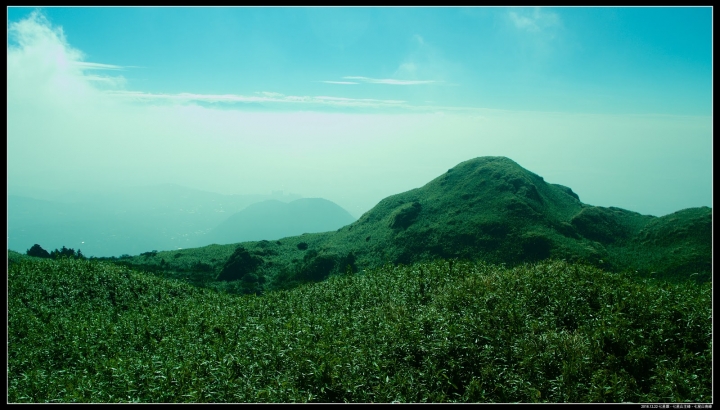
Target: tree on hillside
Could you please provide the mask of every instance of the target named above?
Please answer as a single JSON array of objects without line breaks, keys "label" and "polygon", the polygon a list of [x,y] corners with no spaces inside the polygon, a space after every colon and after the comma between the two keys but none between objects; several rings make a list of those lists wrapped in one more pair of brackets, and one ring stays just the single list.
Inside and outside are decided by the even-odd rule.
[{"label": "tree on hillside", "polygon": [[261,258],[252,255],[243,247],[239,246],[234,252],[225,264],[217,279],[219,281],[231,281],[241,279],[248,273],[252,273],[264,262]]},{"label": "tree on hillside", "polygon": [[49,258],[50,257],[54,259],[63,258],[82,259],[86,258],[78,248],[77,254],[73,248],[68,249],[64,245],[61,250],[56,249],[49,254]]},{"label": "tree on hillside", "polygon": [[52,256],[38,244],[34,244],[31,248],[26,251],[26,255],[30,256],[45,258],[49,258]]}]

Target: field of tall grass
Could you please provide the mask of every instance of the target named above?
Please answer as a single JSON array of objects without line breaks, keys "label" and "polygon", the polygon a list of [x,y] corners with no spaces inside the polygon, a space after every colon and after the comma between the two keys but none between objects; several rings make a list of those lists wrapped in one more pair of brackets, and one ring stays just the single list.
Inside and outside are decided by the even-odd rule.
[{"label": "field of tall grass", "polygon": [[295,289],[240,296],[200,288],[104,262],[85,260],[33,260],[26,257],[10,264],[8,275],[8,403],[80,402],[204,402],[227,403],[270,402],[471,402],[492,403],[535,402],[558,403],[633,402],[712,403],[712,322],[711,283],[670,283],[636,278],[588,266],[557,261],[547,261],[513,267],[444,260],[407,266],[386,265],[380,269],[330,277],[327,281],[303,285]]}]

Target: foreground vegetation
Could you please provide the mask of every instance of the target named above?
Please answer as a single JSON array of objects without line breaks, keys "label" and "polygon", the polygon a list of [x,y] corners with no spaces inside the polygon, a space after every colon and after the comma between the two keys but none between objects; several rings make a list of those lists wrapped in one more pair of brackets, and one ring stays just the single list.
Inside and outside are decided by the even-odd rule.
[{"label": "foreground vegetation", "polygon": [[585,265],[550,260],[508,268],[480,263],[439,261],[403,266],[388,266],[355,274],[333,275],[327,281],[259,295],[237,296],[213,291],[104,262],[76,259],[35,259],[13,256],[8,273],[8,402],[579,402],[712,402],[711,283],[663,283],[605,271]]}]

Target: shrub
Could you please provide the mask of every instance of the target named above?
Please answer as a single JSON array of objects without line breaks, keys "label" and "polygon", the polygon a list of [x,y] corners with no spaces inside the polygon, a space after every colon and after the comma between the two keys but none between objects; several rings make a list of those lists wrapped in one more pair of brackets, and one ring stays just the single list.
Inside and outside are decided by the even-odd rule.
[{"label": "shrub", "polygon": [[27,256],[31,256],[43,258],[49,258],[52,256],[38,244],[36,244],[26,251]]},{"label": "shrub", "polygon": [[246,274],[254,272],[257,268],[261,266],[263,262],[261,258],[251,255],[244,247],[239,246],[227,261],[217,279],[219,281],[232,281],[242,279]]}]

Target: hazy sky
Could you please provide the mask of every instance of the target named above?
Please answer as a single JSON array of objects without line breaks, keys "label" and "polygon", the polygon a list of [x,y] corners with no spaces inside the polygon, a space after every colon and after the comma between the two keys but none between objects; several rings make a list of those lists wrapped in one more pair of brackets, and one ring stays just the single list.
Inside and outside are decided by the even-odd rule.
[{"label": "hazy sky", "polygon": [[121,185],[145,185],[169,182],[220,193],[263,194],[278,190],[332,200],[357,217],[387,196],[421,186],[460,162],[480,156],[503,155],[552,182],[570,186],[586,204],[622,207],[645,214],[662,215],[688,207],[712,206],[712,9],[708,7],[676,8],[288,8],[95,8],[73,7],[32,9],[8,7],[8,187],[82,189]]}]

